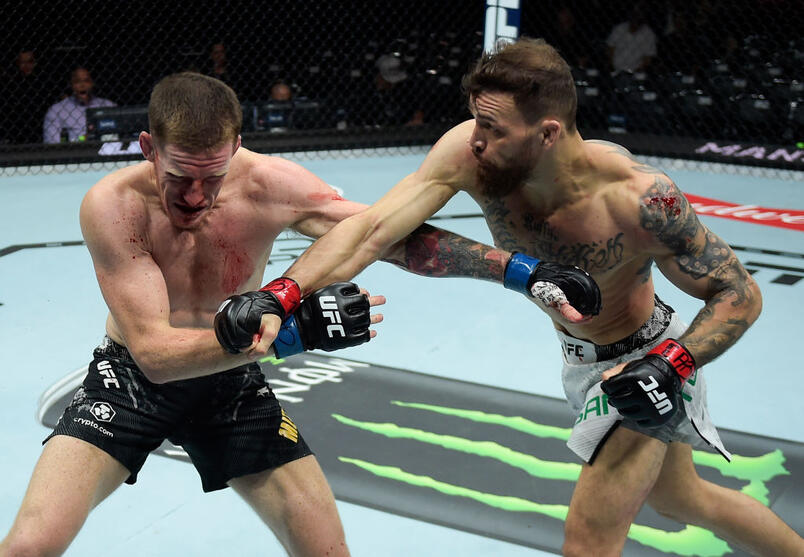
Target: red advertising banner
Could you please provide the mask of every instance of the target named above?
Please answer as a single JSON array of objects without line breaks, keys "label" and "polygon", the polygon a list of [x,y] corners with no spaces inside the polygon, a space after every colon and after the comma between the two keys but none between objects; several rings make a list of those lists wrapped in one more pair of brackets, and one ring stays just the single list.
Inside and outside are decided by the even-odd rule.
[{"label": "red advertising banner", "polygon": [[697,214],[713,216],[764,225],[804,231],[804,211],[796,210],[760,207],[756,205],[740,205],[720,200],[713,199],[690,194],[685,194]]}]

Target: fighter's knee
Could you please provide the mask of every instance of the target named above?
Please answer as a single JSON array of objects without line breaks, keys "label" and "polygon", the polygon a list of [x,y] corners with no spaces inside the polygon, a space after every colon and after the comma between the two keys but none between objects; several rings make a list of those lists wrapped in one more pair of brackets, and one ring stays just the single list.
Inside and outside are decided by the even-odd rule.
[{"label": "fighter's knee", "polygon": [[70,539],[62,538],[47,530],[36,526],[36,522],[21,521],[19,516],[17,521],[4,539],[0,543],[0,557],[55,557],[63,554],[69,545]]},{"label": "fighter's knee", "polygon": [[679,520],[687,515],[683,507],[686,505],[674,498],[672,499],[650,500],[649,505],[653,510],[663,517],[678,522],[684,522],[684,520]]},{"label": "fighter's knee", "polygon": [[589,538],[587,530],[578,526],[576,521],[566,521],[564,532],[564,540],[562,550],[562,555],[566,557],[583,556],[587,556],[591,554],[588,542]]},{"label": "fighter's knee", "polygon": [[582,546],[584,545],[578,544],[575,540],[571,540],[565,537],[561,552],[562,556],[567,557],[579,557],[587,555],[586,548]]},{"label": "fighter's knee", "polygon": [[607,550],[604,544],[590,544],[589,541],[575,536],[569,537],[565,536],[564,542],[562,546],[562,556],[567,557],[588,557],[591,555],[598,557],[619,557],[621,551],[617,550]]},{"label": "fighter's knee", "polygon": [[612,557],[619,556],[627,531],[627,521],[622,524],[626,524],[624,530],[618,522],[599,521],[590,516],[579,516],[577,512],[574,516],[570,516],[565,523],[562,556],[580,556],[587,557],[591,555],[598,557]]},{"label": "fighter's knee", "polygon": [[686,524],[709,515],[709,506],[705,489],[691,489],[679,492],[649,497],[647,502],[649,506],[661,516],[682,524]]},{"label": "fighter's knee", "polygon": [[55,544],[51,541],[10,533],[7,537],[0,542],[0,557],[53,557],[61,555],[65,551],[66,547],[62,547],[62,544]]},{"label": "fighter's knee", "polygon": [[294,557],[309,556],[350,557],[350,553],[344,536],[342,531],[326,531],[326,529],[320,529],[314,534],[310,532],[288,532],[288,540],[284,544],[289,554]]},{"label": "fighter's knee", "polygon": [[311,493],[307,498],[299,494],[289,494],[281,506],[281,520],[272,527],[274,531],[282,541],[291,556],[299,556],[324,555],[332,557],[346,557],[350,555],[343,528],[333,500],[330,506],[329,501],[320,502],[311,508],[310,503],[317,495]]}]

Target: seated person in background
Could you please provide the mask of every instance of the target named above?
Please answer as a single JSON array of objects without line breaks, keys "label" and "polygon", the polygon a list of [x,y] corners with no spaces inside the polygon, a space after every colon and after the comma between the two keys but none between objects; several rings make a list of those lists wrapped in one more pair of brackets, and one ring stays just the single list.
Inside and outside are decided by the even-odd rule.
[{"label": "seated person in background", "polygon": [[24,48],[17,52],[14,67],[5,82],[5,93],[0,101],[0,117],[2,117],[2,138],[5,142],[21,144],[38,143],[42,141],[42,134],[41,123],[51,99],[47,80],[37,68],[37,63],[35,53],[32,49]]},{"label": "seated person in background", "polygon": [[219,41],[211,45],[208,59],[201,73],[220,80],[230,86],[239,96],[243,100],[248,96],[244,90],[244,81],[241,77],[237,69],[239,65],[235,62],[232,62],[227,55],[227,47],[223,42]]},{"label": "seated person in background", "polygon": [[287,83],[281,80],[277,80],[271,84],[269,95],[268,103],[258,116],[260,129],[265,129],[274,133],[287,131],[292,126],[293,96],[293,90]]},{"label": "seated person in background", "polygon": [[71,142],[82,141],[86,133],[86,108],[92,108],[117,106],[114,102],[108,99],[96,97],[92,94],[94,84],[89,70],[83,67],[78,67],[71,72],[70,85],[73,94],[50,106],[45,116],[43,131],[44,143],[60,143],[63,130],[67,132],[67,140]]},{"label": "seated person in background", "polygon": [[645,8],[643,2],[636,2],[633,7],[629,19],[614,26],[606,40],[611,68],[616,72],[623,71],[638,71],[647,69],[657,52],[656,35],[646,21]]},{"label": "seated person in background", "polygon": [[699,11],[694,8],[681,8],[672,13],[672,29],[662,37],[658,44],[657,69],[662,71],[681,72],[686,75],[700,75],[703,70],[702,64],[707,64],[714,54],[715,49],[709,36],[698,24],[696,17]]},{"label": "seated person in background", "polygon": [[362,107],[365,111],[363,119],[363,124],[378,126],[421,125],[424,120],[424,110],[414,102],[415,91],[410,85],[407,72],[403,69],[401,61],[398,56],[384,55],[378,58],[375,65],[377,70],[373,83],[373,87]]},{"label": "seated person in background", "polygon": [[293,93],[291,87],[283,81],[277,81],[271,86],[270,93],[270,100],[280,102],[288,102],[292,100]]},{"label": "seated person in background", "polygon": [[588,32],[580,27],[573,11],[569,6],[564,5],[557,8],[552,23],[547,23],[541,32],[541,36],[550,44],[556,48],[571,67],[576,68],[586,68],[590,62],[590,56],[593,51],[593,46],[590,41]]},{"label": "seated person in background", "polygon": [[225,82],[228,82],[228,68],[225,45],[219,42],[212,45],[210,49],[208,65],[207,71],[205,73],[210,76]]}]

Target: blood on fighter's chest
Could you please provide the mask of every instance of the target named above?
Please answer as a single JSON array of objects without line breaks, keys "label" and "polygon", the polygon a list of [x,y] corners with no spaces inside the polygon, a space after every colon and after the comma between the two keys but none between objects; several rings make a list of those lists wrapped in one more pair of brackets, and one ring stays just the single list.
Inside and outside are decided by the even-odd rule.
[{"label": "blood on fighter's chest", "polygon": [[254,258],[244,247],[245,243],[233,241],[225,236],[220,236],[209,242],[209,250],[199,254],[198,264],[206,268],[211,280],[218,283],[210,286],[219,288],[226,296],[240,291],[245,284],[252,276],[255,270]]},{"label": "blood on fighter's chest", "polygon": [[232,249],[225,251],[223,255],[220,286],[226,294],[232,294],[238,292],[245,283],[250,279],[254,272],[255,268],[254,262],[248,254],[243,250]]},{"label": "blood on fighter's chest", "polygon": [[159,263],[168,284],[168,288],[174,295],[183,298],[189,297],[197,300],[206,298],[223,299],[232,294],[242,291],[256,270],[255,258],[246,249],[227,243],[222,245],[208,245],[203,248],[174,254],[163,258]]}]

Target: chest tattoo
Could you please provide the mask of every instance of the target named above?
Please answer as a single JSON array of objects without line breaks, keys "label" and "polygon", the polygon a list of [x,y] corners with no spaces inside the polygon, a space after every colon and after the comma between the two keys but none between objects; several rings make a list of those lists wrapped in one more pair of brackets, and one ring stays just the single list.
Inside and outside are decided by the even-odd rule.
[{"label": "chest tattoo", "polygon": [[501,200],[495,200],[491,199],[485,205],[484,211],[487,223],[494,239],[495,245],[509,251],[527,251],[518,242],[513,232],[514,224],[510,216],[511,212]]},{"label": "chest tattoo", "polygon": [[535,218],[533,214],[528,213],[523,216],[523,224],[525,229],[532,235],[542,241],[549,242],[554,242],[558,241],[558,236],[555,230],[551,227],[547,221]]},{"label": "chest tattoo", "polygon": [[[496,200],[490,200],[485,207],[486,218],[496,245],[509,251],[520,251],[549,261],[578,266],[591,273],[604,271],[613,268],[623,260],[624,248],[624,233],[620,232],[607,239],[587,242],[568,242],[561,239],[560,234],[548,221],[537,218],[531,213],[525,213],[522,217],[522,224],[518,228],[513,222],[511,212],[503,203]],[[516,234],[517,227],[520,233]]]},{"label": "chest tattoo", "polygon": [[624,249],[623,237],[625,233],[621,232],[604,241],[565,243],[558,241],[538,241],[534,243],[541,257],[548,260],[580,267],[590,273],[604,271],[612,268],[622,261]]}]

